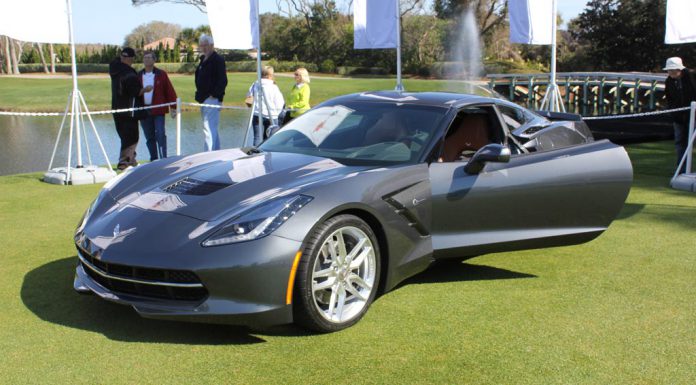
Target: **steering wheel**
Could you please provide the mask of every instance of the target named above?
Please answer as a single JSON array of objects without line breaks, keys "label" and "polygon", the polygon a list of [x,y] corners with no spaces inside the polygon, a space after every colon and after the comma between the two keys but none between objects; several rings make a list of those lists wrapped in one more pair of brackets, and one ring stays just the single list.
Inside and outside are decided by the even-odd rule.
[{"label": "steering wheel", "polygon": [[415,134],[401,138],[399,142],[404,144],[408,147],[411,148],[411,144],[416,144],[422,147],[425,145],[426,140],[423,138],[417,133],[415,133]]}]

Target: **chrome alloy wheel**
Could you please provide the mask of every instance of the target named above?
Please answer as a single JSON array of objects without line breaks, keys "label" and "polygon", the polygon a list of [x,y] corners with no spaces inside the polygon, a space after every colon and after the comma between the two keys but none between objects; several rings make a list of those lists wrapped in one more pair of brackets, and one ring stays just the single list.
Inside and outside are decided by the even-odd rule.
[{"label": "chrome alloy wheel", "polygon": [[360,314],[361,310],[367,305],[373,291],[376,278],[376,261],[374,247],[369,237],[361,229],[351,226],[346,226],[338,229],[326,238],[314,263],[311,278],[313,303],[324,319],[334,323],[342,323],[350,320]]}]

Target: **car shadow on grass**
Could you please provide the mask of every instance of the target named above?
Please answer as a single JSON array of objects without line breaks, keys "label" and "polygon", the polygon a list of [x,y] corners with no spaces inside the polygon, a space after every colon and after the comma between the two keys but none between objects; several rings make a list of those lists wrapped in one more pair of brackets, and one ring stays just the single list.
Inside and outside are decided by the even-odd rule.
[{"label": "car shadow on grass", "polygon": [[466,281],[494,280],[509,279],[536,278],[536,275],[519,272],[483,265],[479,265],[467,263],[455,260],[441,260],[434,263],[426,270],[402,282],[398,287],[414,284],[441,283],[445,282]]},{"label": "car shadow on grass", "polygon": [[644,204],[625,203],[624,206],[618,215],[616,220],[621,220],[628,219],[639,213],[644,209],[646,205]]},{"label": "car shadow on grass", "polygon": [[139,316],[132,308],[106,301],[94,295],[81,295],[75,292],[72,286],[77,257],[73,256],[48,263],[29,272],[25,275],[21,290],[21,298],[26,307],[42,320],[73,328],[100,333],[111,339],[120,341],[208,345],[250,344],[266,342],[262,339],[250,334],[250,329],[223,325],[200,324],[146,319]]}]

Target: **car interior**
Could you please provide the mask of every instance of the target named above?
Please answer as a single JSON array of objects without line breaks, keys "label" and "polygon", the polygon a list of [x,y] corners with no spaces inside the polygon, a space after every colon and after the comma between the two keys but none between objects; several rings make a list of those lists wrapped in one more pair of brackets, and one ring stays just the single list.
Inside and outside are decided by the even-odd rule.
[{"label": "car interior", "polygon": [[438,160],[442,162],[451,162],[465,160],[469,159],[478,150],[488,144],[497,143],[507,145],[507,141],[505,137],[499,120],[495,111],[492,107],[483,106],[463,109],[457,115],[448,128],[440,156]]}]

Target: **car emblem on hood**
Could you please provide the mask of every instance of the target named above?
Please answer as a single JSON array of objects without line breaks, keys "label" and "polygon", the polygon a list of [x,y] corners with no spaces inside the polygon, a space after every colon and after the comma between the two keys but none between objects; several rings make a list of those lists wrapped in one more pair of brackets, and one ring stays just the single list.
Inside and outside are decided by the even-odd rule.
[{"label": "car emblem on hood", "polygon": [[113,237],[116,238],[120,235],[120,224],[118,224],[114,227],[113,232]]}]

